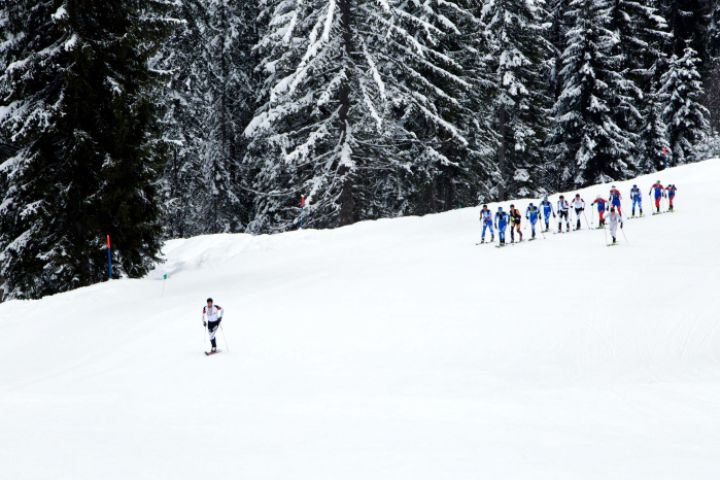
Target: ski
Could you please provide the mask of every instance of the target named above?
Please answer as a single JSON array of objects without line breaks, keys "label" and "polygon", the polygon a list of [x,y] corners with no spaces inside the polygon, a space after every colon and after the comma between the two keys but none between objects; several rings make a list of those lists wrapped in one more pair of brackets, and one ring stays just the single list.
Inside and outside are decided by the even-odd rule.
[{"label": "ski", "polygon": [[221,352],[221,350],[216,350],[215,352],[211,351],[206,351],[204,352],[206,356],[211,356],[217,354]]},{"label": "ski", "polygon": [[610,243],[606,245],[608,246],[608,247],[620,245],[617,243]]}]

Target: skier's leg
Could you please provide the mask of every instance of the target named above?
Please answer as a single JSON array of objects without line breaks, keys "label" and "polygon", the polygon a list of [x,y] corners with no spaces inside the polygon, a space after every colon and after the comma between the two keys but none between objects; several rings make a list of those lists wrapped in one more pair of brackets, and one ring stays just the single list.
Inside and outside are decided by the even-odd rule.
[{"label": "skier's leg", "polygon": [[216,333],[218,328],[219,322],[208,322],[208,332],[211,344],[212,350],[216,350]]},{"label": "skier's leg", "polygon": [[485,236],[487,228],[487,224],[485,223],[484,222],[482,228],[481,241],[484,242],[485,240]]}]

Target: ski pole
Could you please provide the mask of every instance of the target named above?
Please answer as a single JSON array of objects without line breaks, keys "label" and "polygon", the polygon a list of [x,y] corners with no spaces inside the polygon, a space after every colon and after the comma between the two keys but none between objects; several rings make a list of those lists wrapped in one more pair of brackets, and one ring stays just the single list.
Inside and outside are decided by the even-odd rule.
[{"label": "ski pole", "polygon": [[[624,227],[623,229],[621,225],[621,233],[622,233],[625,240],[628,245],[630,244],[630,243],[627,238],[626,234],[624,232]],[[624,225],[624,222],[623,223]]]},{"label": "ski pole", "polygon": [[603,229],[604,233],[605,245],[608,245],[607,232],[607,226],[604,226]]},{"label": "ski pole", "polygon": [[227,352],[229,353],[230,351],[230,349],[226,339],[226,334],[225,336],[224,330],[221,323],[220,328],[221,331],[223,336],[223,340],[225,344]]},{"label": "ski pole", "polygon": [[588,221],[587,216],[585,210],[583,210],[583,216],[585,219],[586,225],[589,230],[590,228],[590,223]]}]

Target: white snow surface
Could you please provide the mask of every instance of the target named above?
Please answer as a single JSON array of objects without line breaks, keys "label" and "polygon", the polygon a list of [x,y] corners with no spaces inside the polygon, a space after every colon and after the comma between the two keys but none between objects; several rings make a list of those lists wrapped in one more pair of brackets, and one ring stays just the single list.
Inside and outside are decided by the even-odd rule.
[{"label": "white snow surface", "polygon": [[[167,242],[167,261],[145,279],[114,281],[35,301],[11,301],[0,305],[0,479],[330,479],[556,479],[720,479],[720,303],[718,289],[720,223],[711,216],[720,199],[720,160],[712,160],[637,179],[645,194],[656,179],[678,185],[677,212],[627,221],[620,246],[607,249],[603,231],[585,230],[500,249],[475,245],[480,236],[477,207],[435,215],[366,222],[331,231],[301,231],[272,236],[216,235]],[[224,325],[230,349],[213,357],[203,356],[201,309],[208,295],[227,310]],[[586,202],[609,189],[604,185],[582,191]],[[631,182],[621,182],[626,204]]]}]

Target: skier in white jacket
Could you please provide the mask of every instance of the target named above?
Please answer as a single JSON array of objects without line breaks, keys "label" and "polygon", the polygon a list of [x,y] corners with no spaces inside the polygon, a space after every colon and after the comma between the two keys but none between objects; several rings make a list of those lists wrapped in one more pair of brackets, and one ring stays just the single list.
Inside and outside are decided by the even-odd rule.
[{"label": "skier in white jacket", "polygon": [[202,317],[203,326],[207,327],[211,345],[211,349],[210,353],[214,353],[217,352],[216,337],[216,333],[220,325],[224,312],[223,308],[213,303],[213,298],[207,298],[207,304],[204,308],[203,306]]},{"label": "skier in white jacket", "polygon": [[572,205],[575,211],[576,219],[576,230],[581,229],[581,214],[583,214],[585,207],[585,201],[581,198],[580,194],[577,194],[572,202]]},{"label": "skier in white jacket", "polygon": [[621,215],[617,212],[615,207],[613,205],[607,218],[607,222],[610,232],[612,239],[612,243],[615,244],[616,242],[617,231],[618,225],[623,229],[623,220]]}]

